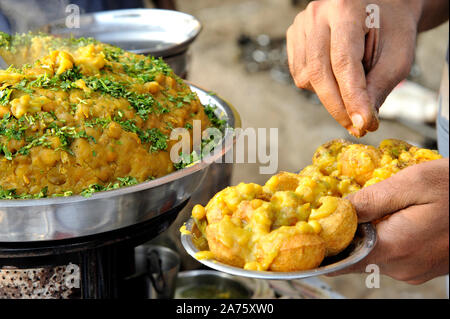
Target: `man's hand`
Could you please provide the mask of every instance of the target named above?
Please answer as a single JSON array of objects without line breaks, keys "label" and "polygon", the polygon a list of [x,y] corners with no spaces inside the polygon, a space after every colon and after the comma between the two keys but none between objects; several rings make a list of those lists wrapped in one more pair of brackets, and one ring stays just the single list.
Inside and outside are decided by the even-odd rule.
[{"label": "man's hand", "polygon": [[[368,131],[375,131],[378,127],[378,109],[395,86],[408,75],[413,61],[417,30],[423,5],[422,0],[323,0],[311,2],[305,10],[297,15],[294,22],[287,31],[287,48],[290,70],[297,87],[315,91],[322,103],[333,117],[354,136],[362,136]],[[366,25],[366,8],[369,3],[379,5],[380,29],[369,29]]]},{"label": "man's hand", "polygon": [[377,264],[380,268],[380,272],[398,280],[405,281],[411,284],[419,284],[438,276],[448,274],[449,270],[449,159],[445,158],[416,165],[406,168],[388,179],[363,189],[347,197],[355,206],[360,222],[369,222],[388,216],[376,225],[378,239],[375,248],[367,257],[357,264],[335,274],[340,274],[352,272],[364,272],[367,264]]}]

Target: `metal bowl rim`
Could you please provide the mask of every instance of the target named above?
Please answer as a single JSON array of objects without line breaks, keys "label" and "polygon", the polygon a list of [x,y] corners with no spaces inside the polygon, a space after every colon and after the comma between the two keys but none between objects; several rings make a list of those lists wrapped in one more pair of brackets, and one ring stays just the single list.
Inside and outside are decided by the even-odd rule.
[{"label": "metal bowl rim", "polygon": [[[203,160],[193,165],[171,173],[153,180],[144,182],[131,186],[125,187],[121,187],[117,189],[93,193],[91,197],[85,197],[81,195],[73,195],[65,197],[49,197],[37,199],[4,199],[0,200],[0,208],[13,207],[38,206],[64,204],[101,199],[124,195],[154,188],[173,181],[190,175],[207,167],[216,160],[224,155],[230,147],[236,143],[237,135],[225,135],[221,145],[224,145],[220,153],[209,155],[204,159],[211,162],[208,163]],[[239,114],[231,104],[218,96],[214,95],[209,97],[217,101],[217,104],[225,108],[229,108],[230,112],[233,116],[234,123],[233,128],[241,127],[241,120]],[[207,95],[208,91],[186,81],[185,81],[190,87],[202,91]],[[231,143],[226,142],[232,139]]]},{"label": "metal bowl rim", "polygon": [[181,278],[185,278],[194,277],[202,275],[209,275],[234,280],[236,280],[236,276],[226,273],[215,270],[209,269],[196,269],[194,270],[188,270],[179,272],[177,277]]},{"label": "metal bowl rim", "polygon": [[[181,242],[187,253],[197,260],[199,262],[215,270],[224,272],[231,275],[240,276],[251,278],[273,280],[286,280],[299,279],[331,273],[341,270],[360,261],[364,258],[371,252],[375,245],[377,240],[376,230],[371,223],[363,223],[358,225],[364,232],[363,242],[359,248],[355,253],[337,262],[324,266],[309,270],[292,272],[255,271],[245,270],[245,269],[228,265],[215,260],[209,260],[207,259],[199,260],[195,258],[195,254],[199,251],[192,241],[192,238],[190,234],[181,234]],[[190,231],[192,228],[194,222],[191,217],[186,223],[186,229]]]},{"label": "metal bowl rim", "polygon": [[[138,8],[134,9],[122,9],[103,11],[82,14],[80,18],[111,16],[114,19],[118,14],[125,15],[138,14],[141,16],[146,16],[152,13],[160,12],[166,14],[172,14],[179,17],[188,17],[197,23],[196,27],[192,28],[193,34],[185,40],[168,46],[161,49],[153,49],[149,48],[129,50],[128,51],[139,54],[149,53],[153,55],[161,55],[165,56],[165,54],[173,55],[177,53],[194,41],[203,29],[203,26],[199,19],[192,15],[187,13],[174,10],[151,8]],[[38,28],[38,31],[48,27],[50,28],[65,24],[65,17],[49,23]],[[56,34],[71,34],[71,32],[64,32]],[[71,29],[64,28],[69,31]],[[52,34],[51,30],[49,33]]]},{"label": "metal bowl rim", "polygon": [[[182,279],[197,278],[197,276],[211,276],[216,277],[222,280],[228,280],[243,287],[249,294],[249,299],[255,293],[255,289],[250,284],[245,277],[241,277],[233,275],[223,272],[215,270],[207,269],[197,269],[193,270],[180,271],[177,276],[177,283],[178,279]],[[183,287],[183,285],[176,284],[176,289]]]}]

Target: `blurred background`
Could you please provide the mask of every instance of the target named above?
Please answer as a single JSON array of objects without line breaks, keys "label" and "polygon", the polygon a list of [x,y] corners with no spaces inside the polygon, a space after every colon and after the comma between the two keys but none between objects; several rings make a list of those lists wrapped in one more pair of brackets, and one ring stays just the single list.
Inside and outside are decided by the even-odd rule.
[{"label": "blurred background", "polygon": [[[243,127],[277,127],[279,131],[279,170],[296,171],[309,164],[316,147],[330,139],[343,138],[354,140],[326,111],[311,93],[297,89],[293,83],[288,72],[285,49],[285,33],[296,15],[310,1],[272,0],[198,0],[182,1],[178,0],[177,9],[194,15],[202,22],[204,29],[190,49],[191,58],[188,76],[189,81],[213,91],[226,99],[238,109],[243,120]],[[397,138],[419,145],[436,148],[433,125],[436,106],[417,110],[413,108],[415,101],[407,99],[410,94],[400,94],[394,102],[394,106],[403,105],[397,116],[389,114],[382,118],[379,129],[363,138],[359,142],[376,145],[385,138]],[[419,286],[408,285],[382,275],[379,289],[368,289],[365,285],[365,275],[352,274],[336,277],[320,277],[335,290],[348,298],[447,298],[445,278],[438,278]],[[411,89],[425,101],[438,92],[448,41],[449,26],[447,22],[438,28],[421,34],[418,39],[415,64],[408,79],[420,85]],[[234,164],[232,183],[247,182],[265,183],[269,176],[259,174],[259,164]],[[404,109],[431,117],[426,121],[416,121],[414,117],[402,117]]]},{"label": "blurred background", "polygon": [[[262,128],[278,128],[279,141],[278,150],[278,170],[294,172],[309,164],[316,148],[324,142],[337,138],[343,138],[355,141],[324,109],[314,94],[296,88],[289,74],[285,46],[285,32],[298,12],[304,8],[309,1],[303,0],[189,0],[168,1],[163,0],[145,0],[143,6],[175,9],[191,14],[201,21],[203,30],[191,46],[188,55],[187,80],[195,84],[216,93],[235,106],[243,119],[243,127]],[[408,79],[396,88],[382,108],[380,128],[358,142],[376,145],[382,140],[388,138],[402,139],[414,144],[436,149],[434,121],[437,111],[437,96],[448,43],[449,24],[445,24],[418,37],[415,62]],[[383,276],[378,289],[368,289],[365,285],[366,275],[353,274],[336,277],[321,277],[332,289],[349,298],[447,298],[445,278],[438,278],[418,286],[411,286]],[[262,184],[270,177],[259,173],[260,163],[235,164],[231,181],[232,185],[242,182],[254,182]],[[16,14],[24,19],[17,19],[16,31],[23,31],[40,24],[37,11],[22,9],[18,8]],[[14,11],[10,3],[19,4],[23,1],[1,0],[0,9]],[[172,228],[172,232],[177,233],[179,227],[187,217],[183,213]],[[128,8],[141,1],[125,1]],[[255,151],[255,145],[247,145],[249,151]],[[105,1],[105,3],[116,3],[121,1]],[[97,1],[89,2],[94,8]],[[56,19],[48,16],[44,19]],[[31,22],[36,23],[30,27]]]}]

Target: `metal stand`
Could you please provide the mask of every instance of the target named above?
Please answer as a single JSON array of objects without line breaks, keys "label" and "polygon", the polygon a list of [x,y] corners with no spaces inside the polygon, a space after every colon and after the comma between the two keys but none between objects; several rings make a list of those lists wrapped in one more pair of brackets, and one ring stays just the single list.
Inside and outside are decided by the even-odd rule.
[{"label": "metal stand", "polygon": [[134,273],[135,269],[134,260],[134,247],[139,245],[155,237],[168,228],[176,218],[178,214],[187,204],[187,200],[178,206],[149,221],[117,230],[96,235],[66,240],[40,242],[0,243],[0,298],[81,298],[85,299],[96,298],[125,298],[129,296],[124,279]]}]

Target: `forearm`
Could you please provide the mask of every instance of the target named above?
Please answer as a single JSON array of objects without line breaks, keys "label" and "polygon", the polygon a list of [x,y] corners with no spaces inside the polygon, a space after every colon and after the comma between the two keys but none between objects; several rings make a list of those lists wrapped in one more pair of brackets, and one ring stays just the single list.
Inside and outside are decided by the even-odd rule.
[{"label": "forearm", "polygon": [[418,31],[421,32],[426,31],[435,27],[443,23],[449,19],[449,0],[409,0],[412,1],[421,1],[422,5],[420,17],[418,21]]}]

